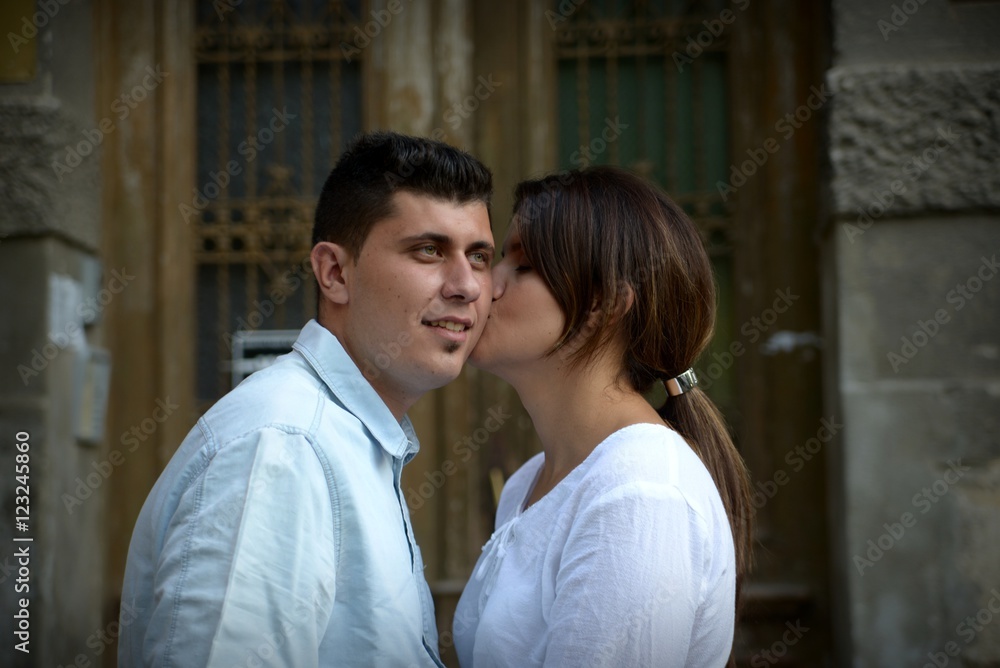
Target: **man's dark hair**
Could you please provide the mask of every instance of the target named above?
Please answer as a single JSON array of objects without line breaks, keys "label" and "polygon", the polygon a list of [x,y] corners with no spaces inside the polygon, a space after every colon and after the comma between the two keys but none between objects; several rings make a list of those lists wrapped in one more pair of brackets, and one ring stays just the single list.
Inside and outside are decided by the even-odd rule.
[{"label": "man's dark hair", "polygon": [[404,191],[461,204],[480,201],[489,209],[492,192],[492,175],[489,169],[474,157],[443,142],[385,131],[375,131],[358,136],[345,150],[325,182],[317,206],[312,237],[312,246],[322,241],[330,241],[343,246],[357,258],[373,224],[394,214],[392,196],[398,191]]}]

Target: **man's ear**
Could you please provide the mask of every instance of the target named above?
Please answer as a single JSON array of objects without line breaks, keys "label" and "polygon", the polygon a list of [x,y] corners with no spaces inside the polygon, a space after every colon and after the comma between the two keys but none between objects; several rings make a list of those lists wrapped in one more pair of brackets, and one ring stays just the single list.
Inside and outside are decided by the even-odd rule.
[{"label": "man's ear", "polygon": [[346,304],[348,300],[348,283],[353,265],[351,254],[343,246],[330,242],[319,242],[313,248],[310,255],[311,264],[321,292],[324,297],[335,304]]}]

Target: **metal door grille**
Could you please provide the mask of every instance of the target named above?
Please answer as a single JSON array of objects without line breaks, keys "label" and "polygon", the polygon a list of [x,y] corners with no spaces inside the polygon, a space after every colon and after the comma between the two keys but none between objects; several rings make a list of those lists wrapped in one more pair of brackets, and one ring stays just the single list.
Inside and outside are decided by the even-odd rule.
[{"label": "metal door grille", "polygon": [[[732,214],[715,184],[727,181],[730,162],[727,76],[730,24],[739,10],[723,0],[688,1],[672,0],[590,0],[586,3],[554,2],[548,17],[555,30],[555,51],[557,59],[560,167],[567,169],[596,163],[626,166],[659,184],[696,220],[711,255],[719,286],[719,307],[715,341],[722,352],[735,337],[732,296]],[[735,383],[731,373],[705,384],[715,400],[731,420],[735,417]],[[705,355],[710,358],[714,345]]]},{"label": "metal door grille", "polygon": [[361,130],[362,104],[360,63],[365,51],[352,48],[362,13],[362,0],[221,0],[198,3],[196,58],[198,70],[197,133],[197,184],[184,217],[196,230],[198,333],[198,398],[208,404],[229,390],[233,343],[243,332],[300,327],[315,311],[313,280],[308,260],[315,203],[327,173],[348,139]]}]

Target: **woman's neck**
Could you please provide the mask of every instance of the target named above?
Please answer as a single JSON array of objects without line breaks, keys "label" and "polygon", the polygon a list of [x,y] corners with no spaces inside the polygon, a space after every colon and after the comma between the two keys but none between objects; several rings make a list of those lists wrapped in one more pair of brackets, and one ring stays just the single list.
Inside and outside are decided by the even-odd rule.
[{"label": "woman's neck", "polygon": [[613,433],[629,425],[643,422],[662,423],[662,419],[643,397],[622,382],[617,382],[608,365],[596,361],[571,368],[561,364],[558,369],[539,369],[529,376],[511,380],[531,418],[542,444],[546,459],[534,490],[529,500],[529,505],[540,498],[587,458],[600,443]]}]

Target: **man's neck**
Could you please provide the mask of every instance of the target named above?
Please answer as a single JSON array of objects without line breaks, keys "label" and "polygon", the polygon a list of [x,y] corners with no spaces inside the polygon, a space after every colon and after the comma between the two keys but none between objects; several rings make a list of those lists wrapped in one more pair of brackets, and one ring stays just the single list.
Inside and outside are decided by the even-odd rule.
[{"label": "man's neck", "polygon": [[392,389],[379,382],[378,378],[372,379],[364,375],[363,368],[356,354],[352,349],[347,338],[334,323],[327,319],[317,321],[335,337],[336,337],[363,377],[378,395],[397,421],[401,423],[410,408],[421,396],[410,396]]}]

